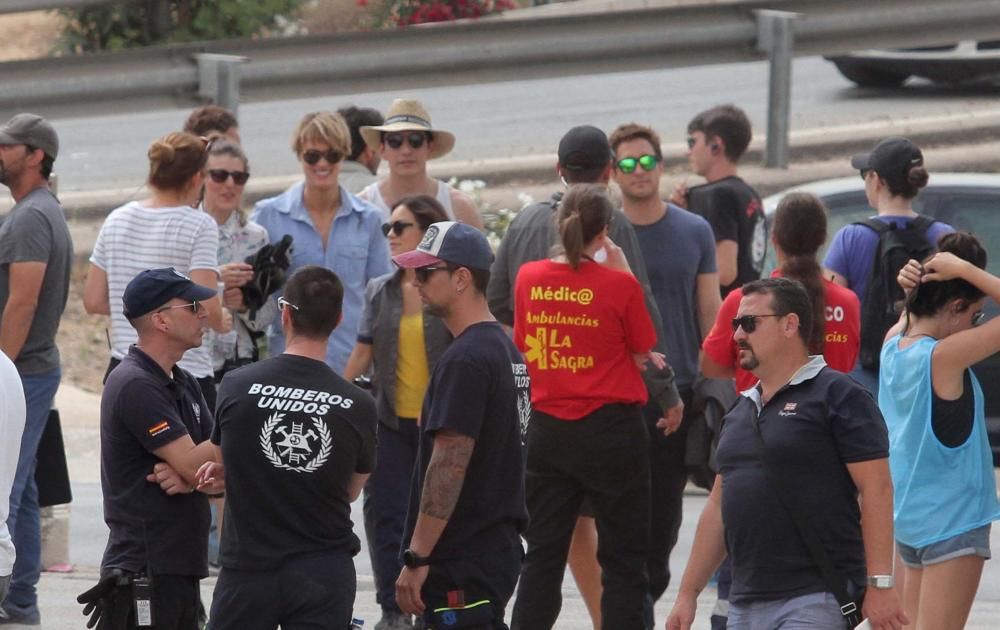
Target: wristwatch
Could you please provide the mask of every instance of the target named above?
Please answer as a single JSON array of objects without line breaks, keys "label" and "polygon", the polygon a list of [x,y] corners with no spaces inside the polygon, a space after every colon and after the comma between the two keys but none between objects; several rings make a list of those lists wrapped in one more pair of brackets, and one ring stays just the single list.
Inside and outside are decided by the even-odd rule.
[{"label": "wristwatch", "polygon": [[419,555],[411,549],[406,549],[402,556],[404,565],[408,568],[415,568],[430,565],[430,559]]},{"label": "wristwatch", "polygon": [[872,575],[867,577],[867,585],[877,589],[890,589],[894,587],[894,577],[891,575]]}]

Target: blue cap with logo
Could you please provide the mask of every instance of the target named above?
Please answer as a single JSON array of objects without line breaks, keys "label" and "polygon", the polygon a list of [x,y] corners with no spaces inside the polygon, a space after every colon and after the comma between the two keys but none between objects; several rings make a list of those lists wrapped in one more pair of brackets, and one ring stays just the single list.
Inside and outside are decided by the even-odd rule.
[{"label": "blue cap with logo", "polygon": [[459,267],[489,271],[493,261],[493,253],[488,241],[483,233],[468,224],[450,221],[431,224],[416,249],[393,257],[394,262],[401,268],[416,268],[428,266],[443,261]]},{"label": "blue cap with logo", "polygon": [[195,283],[187,276],[170,267],[142,271],[127,284],[123,296],[123,314],[130,319],[135,319],[153,311],[173,299],[177,298],[194,301],[204,301],[216,296],[216,291]]}]

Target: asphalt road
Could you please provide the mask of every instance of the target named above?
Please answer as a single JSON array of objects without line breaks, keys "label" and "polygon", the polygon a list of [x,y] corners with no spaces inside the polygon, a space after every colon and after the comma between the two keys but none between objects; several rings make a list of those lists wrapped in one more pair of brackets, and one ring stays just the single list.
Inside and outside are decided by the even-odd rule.
[{"label": "asphalt road", "polygon": [[[388,86],[385,92],[349,95],[337,93],[332,85],[327,96],[245,103],[240,108],[242,135],[256,175],[286,175],[298,172],[289,144],[290,132],[303,113],[352,103],[386,109],[394,97],[405,95],[423,99],[437,125],[458,134],[457,146],[448,159],[467,160],[553,153],[563,132],[573,125],[588,123],[610,130],[619,123],[633,120],[653,125],[667,142],[683,140],[687,122],[698,110],[729,101],[746,109],[757,131],[766,127],[767,64],[758,62],[704,67],[415,90],[397,93]],[[995,108],[998,87],[989,85],[945,89],[915,80],[906,89],[891,91],[858,89],[841,77],[830,63],[816,57],[795,60],[791,129],[802,130]],[[61,192],[140,187],[147,173],[146,149],[153,138],[181,126],[189,110],[182,108],[73,117],[62,110],[37,108],[37,112],[52,118],[62,139],[61,155],[57,163]],[[321,89],[311,85],[308,92],[315,94]]]}]

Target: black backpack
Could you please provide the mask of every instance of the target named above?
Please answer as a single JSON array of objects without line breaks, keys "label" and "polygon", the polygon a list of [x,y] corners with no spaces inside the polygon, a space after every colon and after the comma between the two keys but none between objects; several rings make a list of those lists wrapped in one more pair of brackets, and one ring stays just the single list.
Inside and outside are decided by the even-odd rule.
[{"label": "black backpack", "polygon": [[862,367],[875,371],[879,365],[880,354],[885,335],[889,329],[898,321],[905,295],[896,280],[899,272],[909,259],[923,260],[935,252],[935,247],[926,237],[927,230],[936,220],[921,214],[901,227],[874,219],[855,222],[875,231],[879,238],[866,292],[861,303],[861,332],[860,359]]}]

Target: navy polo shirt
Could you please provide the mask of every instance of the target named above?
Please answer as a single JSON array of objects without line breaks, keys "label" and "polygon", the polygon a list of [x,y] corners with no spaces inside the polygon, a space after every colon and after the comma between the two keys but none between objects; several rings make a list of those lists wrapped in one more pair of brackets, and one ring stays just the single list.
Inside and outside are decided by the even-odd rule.
[{"label": "navy polo shirt", "polygon": [[827,367],[819,355],[798,371],[788,384],[762,406],[758,389],[746,390],[724,419],[716,455],[722,480],[722,512],[728,551],[733,563],[733,584],[729,600],[741,604],[762,600],[782,599],[829,590],[760,462],[752,421],[759,415],[759,425],[769,459],[800,512],[806,515],[827,551],[837,573],[864,586],[866,569],[857,490],[845,464],[888,458],[888,436],[884,419],[870,394],[844,374]]},{"label": "navy polo shirt", "polygon": [[196,379],[175,365],[171,377],[151,358],[135,346],[131,346],[127,355],[108,377],[101,400],[101,476],[105,518],[111,534],[102,561],[102,569],[118,568],[132,572],[207,577],[207,534],[211,523],[207,497],[199,492],[170,496],[145,478],[160,460],[152,452],[188,434],[196,444],[209,438],[212,430],[212,418]]}]

